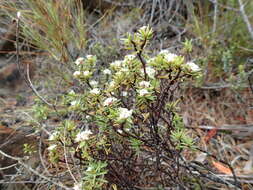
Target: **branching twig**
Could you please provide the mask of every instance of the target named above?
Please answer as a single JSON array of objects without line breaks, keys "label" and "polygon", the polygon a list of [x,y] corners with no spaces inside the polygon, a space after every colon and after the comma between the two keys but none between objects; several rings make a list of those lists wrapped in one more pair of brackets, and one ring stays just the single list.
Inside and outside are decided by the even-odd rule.
[{"label": "branching twig", "polygon": [[53,183],[55,185],[67,190],[68,190],[72,189],[67,187],[66,186],[59,182],[60,183],[58,183],[53,180],[52,180],[49,178],[41,174],[37,171],[35,170],[31,167],[25,163],[24,162],[22,158],[12,156],[8,154],[7,154],[1,150],[0,149],[0,154],[3,155],[3,156],[16,161],[21,165],[34,174],[45,180],[47,180],[49,182]]},{"label": "branching twig", "polygon": [[[248,81],[250,89],[253,95],[253,81],[252,83],[253,79],[253,73],[251,73],[248,77]],[[252,79],[251,80],[251,78],[252,78]]]},{"label": "branching twig", "polygon": [[251,25],[248,17],[245,11],[243,2],[241,1],[243,0],[238,0],[238,2],[240,6],[240,12],[242,15],[244,21],[247,26],[247,28],[249,32],[252,39],[253,41],[253,29]]},{"label": "branching twig", "polygon": [[5,170],[13,167],[17,165],[18,164],[13,164],[5,167],[1,167],[0,170]]},{"label": "branching twig", "polygon": [[[69,173],[72,178],[75,182],[75,183],[79,183],[78,182],[72,172],[69,165],[67,154],[66,145],[65,147],[65,142],[64,140],[63,145],[64,153],[65,163],[67,167]],[[66,138],[66,126],[64,129],[64,138]]]},{"label": "branching twig", "polygon": [[146,42],[146,38],[145,40],[142,44],[140,48],[140,50],[138,50],[137,45],[132,39],[131,43],[133,44],[134,49],[137,54],[138,57],[141,62],[143,67],[144,75],[145,80],[147,80],[147,76],[146,67],[147,64],[145,59],[143,59],[142,54],[143,49],[146,44],[147,40]]},{"label": "branching twig", "polygon": [[22,72],[20,60],[20,48],[19,41],[20,25],[20,12],[18,12],[17,17],[16,35],[16,48],[17,64],[18,70],[20,74],[29,88],[33,91],[36,96],[43,102],[49,106],[54,108],[56,111],[56,106],[50,103],[41,96],[37,91],[33,85],[30,79],[29,74],[29,64],[27,64],[27,77],[25,77],[25,76]]},{"label": "branching twig", "polygon": [[233,168],[230,164],[223,160],[217,158],[214,154],[210,154],[210,153],[204,150],[197,148],[197,150],[198,150],[205,153],[209,156],[222,163],[223,164],[224,164],[229,167],[230,171],[231,170],[235,185],[239,185],[240,187],[240,184],[238,182],[237,177]]}]

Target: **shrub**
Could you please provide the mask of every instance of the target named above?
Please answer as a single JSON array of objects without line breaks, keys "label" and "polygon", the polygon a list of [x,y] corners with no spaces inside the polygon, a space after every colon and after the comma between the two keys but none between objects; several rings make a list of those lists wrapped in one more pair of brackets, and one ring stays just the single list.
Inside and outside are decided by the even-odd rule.
[{"label": "shrub", "polygon": [[[49,137],[49,150],[50,161],[56,165],[63,162],[71,175],[75,184],[75,189],[138,189],[142,187],[162,188],[167,187],[180,187],[191,186],[191,181],[196,177],[184,163],[183,152],[189,149],[194,150],[194,142],[184,127],[182,119],[177,113],[176,105],[181,96],[177,95],[181,83],[201,75],[201,70],[194,62],[186,62],[182,56],[171,53],[167,50],[162,50],[158,55],[151,57],[145,52],[145,48],[153,37],[152,28],[144,26],[133,35],[129,34],[123,40],[127,49],[131,50],[132,54],[126,55],[123,60],[117,60],[110,64],[110,68],[105,68],[97,77],[96,56],[90,55],[78,58],[74,63],[76,70],[72,75],[80,84],[78,90],[71,90],[61,98],[66,110],[67,119],[62,119],[61,126],[54,129]],[[37,118],[44,118],[44,115]]]}]

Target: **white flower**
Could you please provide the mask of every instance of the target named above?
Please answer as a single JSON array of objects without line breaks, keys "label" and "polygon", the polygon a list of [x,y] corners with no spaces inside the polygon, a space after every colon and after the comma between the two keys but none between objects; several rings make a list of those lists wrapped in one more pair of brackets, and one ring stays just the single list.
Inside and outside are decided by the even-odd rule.
[{"label": "white flower", "polygon": [[124,132],[120,129],[117,129],[117,132],[121,134]]},{"label": "white flower", "polygon": [[95,55],[88,55],[86,56],[87,62],[88,60],[91,64],[92,63],[96,62],[97,58]]},{"label": "white flower", "polygon": [[86,59],[92,59],[93,57],[93,55],[86,55]]},{"label": "white flower", "polygon": [[71,106],[76,106],[79,102],[76,100],[70,102]]},{"label": "white flower", "polygon": [[197,72],[201,70],[201,68],[193,62],[187,62],[186,64],[192,71]]},{"label": "white flower", "polygon": [[126,55],[124,58],[124,60],[133,60],[135,57],[135,55]]},{"label": "white flower", "polygon": [[125,131],[129,132],[131,129],[129,128],[125,128]]},{"label": "white flower", "polygon": [[85,131],[80,132],[76,135],[75,142],[79,142],[84,141],[89,139],[89,136],[93,133],[89,130],[85,130]]},{"label": "white flower", "polygon": [[82,73],[84,77],[87,77],[91,74],[90,71],[83,71],[83,73]]},{"label": "white flower", "polygon": [[115,85],[116,84],[115,81],[111,81],[109,84],[109,88],[113,88]]},{"label": "white flower", "polygon": [[51,145],[47,148],[50,152],[51,151],[57,148],[57,145],[55,144],[53,144]]},{"label": "white flower", "polygon": [[[146,67],[146,72],[149,77],[153,78],[155,74],[156,71],[151,67]],[[142,71],[143,73],[143,70]]]},{"label": "white flower", "polygon": [[148,27],[149,26],[143,26],[138,30],[146,30]]},{"label": "white flower", "polygon": [[83,64],[85,59],[83,57],[79,57],[75,62],[76,66],[77,65]]},{"label": "white flower", "polygon": [[143,35],[147,37],[151,37],[149,36],[153,34],[151,33],[153,33],[152,28],[151,28],[148,26],[143,26],[137,31],[141,34],[139,35]]},{"label": "white flower", "polygon": [[133,110],[129,110],[126,108],[119,108],[119,120],[126,119],[130,117],[131,117]]},{"label": "white flower", "polygon": [[92,80],[91,82],[90,80],[90,85],[93,86],[97,86],[98,84],[98,82],[94,80]]},{"label": "white flower", "polygon": [[175,61],[175,59],[179,56],[175,54],[170,52],[169,50],[165,49],[166,50],[161,50],[159,54],[165,56],[163,57],[167,60],[165,61],[171,62]]},{"label": "white flower", "polygon": [[164,54],[162,55],[168,54],[171,52],[167,49],[163,49],[165,50],[161,50],[159,54]]},{"label": "white flower", "polygon": [[75,71],[73,74],[74,77],[76,78],[80,77],[81,73],[80,71]]},{"label": "white flower", "polygon": [[82,73],[79,71],[75,71],[73,74],[73,75],[75,78],[79,78],[80,76],[87,77],[92,73],[89,71],[83,71]]},{"label": "white flower", "polygon": [[51,134],[48,139],[49,141],[53,141],[56,140],[59,134],[59,132],[55,132]]},{"label": "white flower", "polygon": [[111,74],[111,70],[107,69],[106,69],[102,72],[106,75],[110,75]]},{"label": "white flower", "polygon": [[68,94],[71,95],[75,95],[75,94],[74,90],[70,90]]},{"label": "white flower", "polygon": [[116,101],[117,101],[117,99],[113,97],[109,97],[111,98],[107,98],[103,103],[104,106],[108,106],[112,104]]},{"label": "white flower", "polygon": [[21,12],[19,10],[17,13],[17,18],[20,18],[21,14]]},{"label": "white flower", "polygon": [[176,60],[175,59],[178,57],[176,54],[170,53],[168,53],[164,55],[164,57],[168,62],[172,62]]},{"label": "white flower", "polygon": [[124,68],[120,69],[120,72],[129,72],[129,69],[127,68]]},{"label": "white flower", "polygon": [[140,97],[141,96],[144,96],[148,94],[149,94],[149,93],[147,89],[141,89],[139,92]]},{"label": "white flower", "polygon": [[85,170],[88,172],[92,171],[93,168],[90,166]]},{"label": "white flower", "polygon": [[75,183],[73,189],[74,190],[82,190],[82,183]]},{"label": "white flower", "polygon": [[128,92],[127,91],[123,91],[122,93],[122,97],[123,95],[124,97],[128,95]]},{"label": "white flower", "polygon": [[150,86],[150,82],[146,81],[141,81],[139,84],[140,87],[144,88],[148,88]]},{"label": "white flower", "polygon": [[100,93],[100,90],[97,88],[95,88],[91,90],[90,91],[91,94],[96,94],[96,95]]},{"label": "white flower", "polygon": [[117,68],[121,67],[123,62],[119,60],[117,60],[113,62],[109,65],[113,68]]}]

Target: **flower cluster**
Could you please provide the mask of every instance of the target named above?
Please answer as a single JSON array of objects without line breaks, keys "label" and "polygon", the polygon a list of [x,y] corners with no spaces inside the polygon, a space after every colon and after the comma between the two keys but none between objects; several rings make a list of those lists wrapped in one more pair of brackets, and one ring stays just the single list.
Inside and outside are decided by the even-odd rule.
[{"label": "flower cluster", "polygon": [[142,81],[140,82],[139,83],[139,88],[138,92],[140,97],[145,97],[146,95],[150,95],[152,94],[151,89],[152,91],[152,87],[149,81]]},{"label": "flower cluster", "polygon": [[75,183],[73,189],[74,190],[82,190],[82,183]]},{"label": "flower cluster", "polygon": [[75,142],[80,142],[85,141],[89,139],[89,136],[93,133],[89,130],[85,130],[85,131],[80,132],[76,135]]},{"label": "flower cluster", "polygon": [[60,135],[58,131],[57,131],[53,133],[49,136],[48,140],[50,141],[54,141],[58,139],[59,135]]},{"label": "flower cluster", "polygon": [[113,104],[113,103],[117,101],[117,99],[113,97],[110,97],[106,99],[105,100],[103,103],[104,106],[109,106]]},{"label": "flower cluster", "polygon": [[91,86],[97,86],[98,84],[98,82],[94,80],[92,80],[89,82]]},{"label": "flower cluster", "polygon": [[141,81],[140,83],[139,81],[139,86],[143,88],[147,88],[150,87],[150,82],[148,81]]},{"label": "flower cluster", "polygon": [[140,91],[139,89],[139,94],[140,96],[144,96],[149,94],[149,91],[146,89],[141,89]]},{"label": "flower cluster", "polygon": [[200,67],[193,62],[187,62],[186,64],[187,68],[188,66],[190,70],[194,72],[198,72],[201,71]]},{"label": "flower cluster", "polygon": [[56,149],[57,147],[57,145],[55,144],[50,145],[47,149],[50,151],[52,151]]},{"label": "flower cluster", "polygon": [[85,57],[80,57],[76,59],[75,64],[77,66],[78,70],[73,73],[74,78],[81,79],[87,79],[91,77],[92,73],[91,69],[94,64],[95,63],[97,58],[95,58],[97,57],[92,55],[88,55]]},{"label": "flower cluster", "polygon": [[82,57],[78,57],[80,58],[76,59],[75,64],[77,65],[84,64],[85,60],[86,59]]},{"label": "flower cluster", "polygon": [[172,63],[170,62],[174,62],[177,58],[179,56],[173,53],[169,52],[169,50],[161,50],[159,54],[163,56],[164,56],[164,57],[166,61]]},{"label": "flower cluster", "polygon": [[126,108],[119,108],[119,115],[118,119],[121,120],[125,120],[131,117],[133,112],[133,110],[129,110]]},{"label": "flower cluster", "polygon": [[72,106],[76,106],[80,103],[79,102],[78,100],[74,100],[70,102],[70,105]]},{"label": "flower cluster", "polygon": [[[155,76],[156,70],[150,66],[146,67],[146,73],[150,78],[154,78]],[[141,71],[144,75],[144,70],[142,70]]]},{"label": "flower cluster", "polygon": [[123,61],[119,60],[115,60],[117,61],[112,62],[110,65],[111,68],[116,70],[123,66]]},{"label": "flower cluster", "polygon": [[90,90],[90,93],[94,95],[98,95],[100,92],[101,91],[97,88],[93,88],[95,89]]},{"label": "flower cluster", "polygon": [[112,70],[106,69],[102,72],[106,75],[111,75],[112,72],[110,71]]}]

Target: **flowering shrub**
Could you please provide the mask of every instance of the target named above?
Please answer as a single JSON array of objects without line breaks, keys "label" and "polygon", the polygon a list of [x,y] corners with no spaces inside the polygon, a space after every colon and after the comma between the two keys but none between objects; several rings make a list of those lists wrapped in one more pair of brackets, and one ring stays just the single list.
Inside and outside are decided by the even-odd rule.
[{"label": "flowering shrub", "polygon": [[74,189],[138,189],[145,186],[154,188],[180,186],[189,178],[195,177],[184,164],[182,153],[187,149],[194,149],[194,141],[187,133],[181,118],[177,113],[175,108],[180,96],[176,96],[181,83],[201,75],[201,69],[194,62],[186,62],[183,56],[174,54],[165,49],[153,57],[145,53],[145,48],[152,37],[153,33],[151,28],[144,26],[133,35],[128,34],[127,38],[123,39],[127,49],[131,50],[132,54],[126,55],[123,60],[117,60],[110,64],[109,68],[106,68],[97,76],[96,56],[90,55],[78,58],[74,63],[76,68],[72,77],[80,83],[78,90],[72,90],[62,98],[67,110],[68,120],[63,121],[61,126],[55,129],[49,137],[49,145],[48,149],[51,161],[57,165],[57,162],[72,163],[70,175],[74,178],[72,185]]}]

